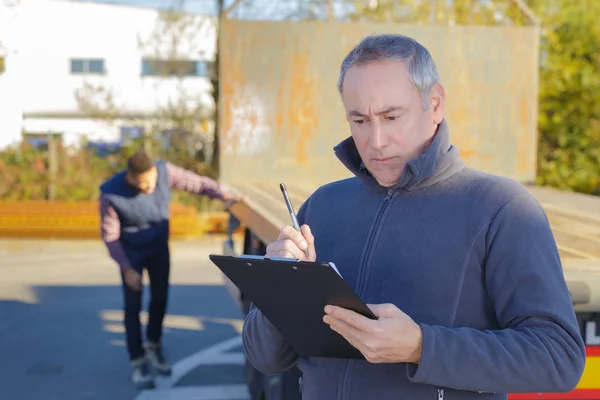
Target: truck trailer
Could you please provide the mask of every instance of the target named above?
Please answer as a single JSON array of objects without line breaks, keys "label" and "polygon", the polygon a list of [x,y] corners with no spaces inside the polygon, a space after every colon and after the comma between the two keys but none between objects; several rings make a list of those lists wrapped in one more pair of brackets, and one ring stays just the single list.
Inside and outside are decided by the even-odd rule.
[{"label": "truck trailer", "polygon": [[[575,391],[567,394],[511,394],[510,399],[600,399],[600,197],[536,186],[539,49],[539,26],[511,27],[467,26],[441,27],[378,23],[328,21],[277,22],[225,20],[220,25],[219,150],[220,180],[247,198],[247,202],[231,209],[229,225],[230,235],[222,247],[225,255],[245,254],[264,255],[267,244],[277,239],[281,228],[292,223],[278,187],[280,182],[285,183],[296,210],[321,185],[351,176],[334,155],[333,147],[350,135],[336,84],[342,58],[364,37],[373,33],[400,33],[414,38],[431,51],[446,92],[446,120],[449,126],[451,142],[458,147],[467,166],[498,175],[510,177],[521,183],[540,203],[548,216],[559,250],[564,272],[587,351],[585,371]],[[300,372],[294,368],[280,375],[264,376],[248,365],[248,383],[254,399],[299,399]],[[249,301],[224,277],[230,291],[243,312],[248,312]]]}]

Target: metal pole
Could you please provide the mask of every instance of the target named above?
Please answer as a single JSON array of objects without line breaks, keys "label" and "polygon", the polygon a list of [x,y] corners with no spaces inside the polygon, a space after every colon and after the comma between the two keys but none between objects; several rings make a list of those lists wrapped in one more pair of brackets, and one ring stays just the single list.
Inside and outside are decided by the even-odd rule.
[{"label": "metal pole", "polygon": [[52,132],[48,132],[47,140],[48,142],[49,169],[49,179],[48,196],[49,200],[55,200],[56,196],[56,180],[58,172],[58,157],[57,146],[54,133]]}]

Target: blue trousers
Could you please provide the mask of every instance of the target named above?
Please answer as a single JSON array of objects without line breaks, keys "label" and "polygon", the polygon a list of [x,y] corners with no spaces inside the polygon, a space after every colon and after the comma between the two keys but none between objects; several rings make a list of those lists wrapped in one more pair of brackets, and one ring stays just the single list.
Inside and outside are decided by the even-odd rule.
[{"label": "blue trousers", "polygon": [[[146,268],[150,282],[150,295],[148,311],[149,317],[146,333],[146,339],[159,344],[162,334],[163,321],[166,313],[168,297],[170,266],[170,255],[168,243],[164,243],[156,248],[150,249],[145,252],[136,251],[125,249],[133,269],[142,274]],[[124,300],[124,321],[127,345],[130,361],[144,355],[140,318],[139,315],[142,309],[142,291],[134,291],[125,284],[124,276],[121,271]]]}]

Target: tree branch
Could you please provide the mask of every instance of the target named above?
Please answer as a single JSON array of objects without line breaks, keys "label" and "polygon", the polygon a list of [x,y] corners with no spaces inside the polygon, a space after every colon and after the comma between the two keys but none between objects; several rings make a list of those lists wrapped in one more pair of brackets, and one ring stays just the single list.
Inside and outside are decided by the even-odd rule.
[{"label": "tree branch", "polygon": [[230,12],[234,10],[243,0],[235,0],[235,2],[230,6],[224,9],[223,8],[222,16],[223,18],[227,18]]}]

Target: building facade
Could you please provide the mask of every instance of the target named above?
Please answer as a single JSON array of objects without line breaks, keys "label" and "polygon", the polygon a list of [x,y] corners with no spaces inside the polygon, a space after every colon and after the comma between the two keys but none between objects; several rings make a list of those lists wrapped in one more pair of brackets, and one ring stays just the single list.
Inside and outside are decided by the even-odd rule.
[{"label": "building facade", "polygon": [[177,112],[192,115],[200,128],[194,131],[210,141],[214,106],[210,77],[213,72],[216,40],[216,17],[166,14],[154,10],[125,6],[58,0],[19,0],[14,3],[0,2],[0,149],[24,140],[41,141],[50,134],[57,135],[64,146],[78,146],[84,139],[97,142],[118,143],[126,136],[157,129],[156,119],[164,118],[166,111],[178,107]]}]

